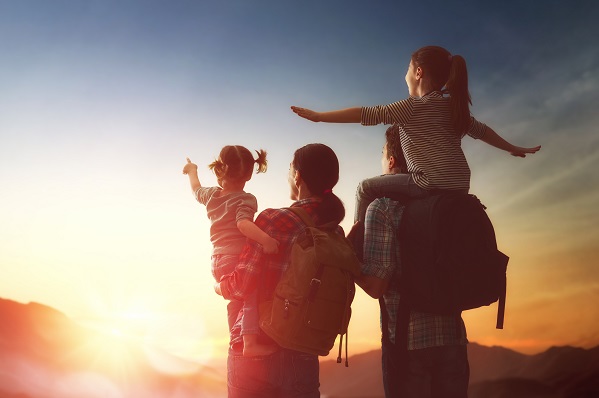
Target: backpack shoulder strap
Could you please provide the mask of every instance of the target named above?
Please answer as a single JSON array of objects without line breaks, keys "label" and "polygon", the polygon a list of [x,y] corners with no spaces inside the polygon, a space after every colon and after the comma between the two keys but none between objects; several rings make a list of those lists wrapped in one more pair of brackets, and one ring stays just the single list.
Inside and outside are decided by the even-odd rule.
[{"label": "backpack shoulder strap", "polygon": [[310,227],[314,227],[315,225],[313,220],[311,216],[302,208],[298,206],[294,207],[288,207],[288,209],[298,216],[306,225]]}]

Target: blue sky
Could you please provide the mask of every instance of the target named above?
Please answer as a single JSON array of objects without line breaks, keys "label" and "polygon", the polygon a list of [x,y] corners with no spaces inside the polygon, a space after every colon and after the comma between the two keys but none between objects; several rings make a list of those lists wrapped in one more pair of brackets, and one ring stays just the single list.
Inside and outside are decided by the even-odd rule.
[{"label": "blue sky", "polygon": [[[463,145],[472,170],[472,190],[488,206],[502,250],[511,256],[506,331],[492,330],[493,308],[465,314],[472,341],[504,345],[529,352],[560,344],[591,346],[599,344],[597,299],[599,295],[598,247],[599,159],[599,49],[597,45],[599,5],[596,1],[506,1],[502,2],[450,1],[401,2],[395,1],[76,1],[0,0],[0,273],[0,297],[47,303],[79,319],[126,317],[133,312],[177,318],[189,332],[172,336],[143,327],[143,333],[163,342],[175,351],[198,352],[206,347],[191,347],[184,342],[197,339],[198,330],[222,344],[225,303],[212,293],[209,266],[208,221],[202,208],[193,201],[181,169],[187,155],[200,166],[200,179],[210,186],[216,182],[206,167],[226,143],[269,151],[269,172],[254,177],[246,187],[257,196],[260,208],[288,206],[287,171],[294,149],[311,142],[325,142],[339,154],[342,175],[336,191],[345,202],[348,215],[342,226],[349,228],[355,187],[360,180],[379,173],[384,126],[312,124],[293,115],[288,106],[295,105],[322,110],[387,103],[407,97],[404,75],[412,52],[423,45],[438,44],[467,59],[474,114],[514,144],[525,146],[544,145],[540,153],[520,160],[468,138]],[[359,296],[353,337],[365,350],[378,344],[376,303]]]}]

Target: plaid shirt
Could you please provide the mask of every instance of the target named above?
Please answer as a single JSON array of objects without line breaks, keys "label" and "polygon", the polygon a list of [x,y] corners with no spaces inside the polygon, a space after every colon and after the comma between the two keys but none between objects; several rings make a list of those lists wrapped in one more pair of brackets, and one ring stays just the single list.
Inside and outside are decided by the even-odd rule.
[{"label": "plaid shirt", "polygon": [[[404,208],[401,203],[385,198],[375,200],[368,208],[365,221],[364,256],[363,273],[382,279],[390,279],[389,288],[383,297],[388,314],[389,322],[388,329],[391,342],[395,342],[395,327],[399,302],[398,281],[401,272],[400,263],[400,249],[397,236]],[[444,316],[411,311],[408,329],[408,350],[414,350],[437,346],[458,345],[467,344],[466,331],[463,321],[460,316],[459,320],[452,316]]]},{"label": "plaid shirt", "polygon": [[[278,253],[274,254],[264,254],[261,245],[252,240],[248,239],[240,255],[239,263],[233,273],[224,276],[221,280],[221,288],[224,298],[242,300],[258,288],[259,301],[271,298],[278,283],[283,273],[287,268],[290,262],[292,245],[296,237],[307,227],[295,213],[287,209],[265,209],[256,217],[255,224],[266,233],[279,242]],[[316,198],[309,198],[292,203],[291,207],[302,207],[313,219],[316,225],[320,223],[314,211],[321,200]],[[238,317],[237,323],[231,331],[231,344],[239,339],[239,325],[240,317]]]}]

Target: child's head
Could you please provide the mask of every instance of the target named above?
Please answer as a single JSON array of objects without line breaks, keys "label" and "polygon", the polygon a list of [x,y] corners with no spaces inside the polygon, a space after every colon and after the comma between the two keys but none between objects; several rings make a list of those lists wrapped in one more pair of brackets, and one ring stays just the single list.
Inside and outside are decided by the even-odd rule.
[{"label": "child's head", "polygon": [[468,88],[468,77],[465,59],[461,56],[452,54],[444,48],[437,46],[427,46],[419,49],[412,54],[411,63],[415,69],[420,68],[423,76],[428,80],[434,90],[448,93],[450,97],[452,117],[456,134],[462,136],[470,123],[470,117],[469,104],[472,104]]},{"label": "child's head", "polygon": [[245,147],[237,145],[226,145],[221,151],[218,158],[208,166],[215,174],[220,184],[222,180],[227,180],[239,182],[245,182],[250,180],[254,169],[254,164],[257,164],[256,171],[258,173],[265,172],[267,168],[266,151],[262,150],[256,151],[258,159],[254,159],[252,153]]}]

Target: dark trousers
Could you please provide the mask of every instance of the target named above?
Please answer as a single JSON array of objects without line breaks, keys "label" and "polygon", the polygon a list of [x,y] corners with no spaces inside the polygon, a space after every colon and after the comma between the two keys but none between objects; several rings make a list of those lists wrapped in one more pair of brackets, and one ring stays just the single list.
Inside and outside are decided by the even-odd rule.
[{"label": "dark trousers", "polygon": [[467,398],[469,378],[469,367],[466,345],[443,346],[426,348],[417,350],[398,350],[393,343],[383,337],[382,348],[382,363],[384,390],[387,398]]},{"label": "dark trousers", "polygon": [[228,398],[315,398],[320,397],[319,386],[319,367],[318,356],[285,349],[282,349],[269,356],[243,357],[239,351],[229,350],[227,367],[228,371]]}]

